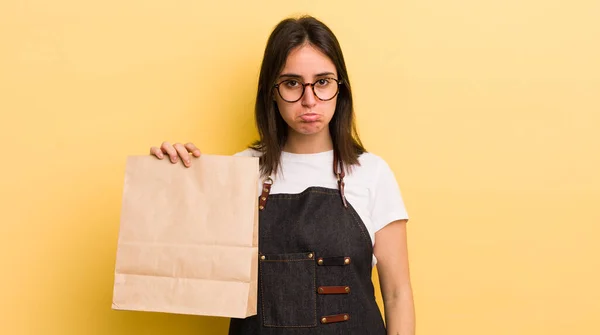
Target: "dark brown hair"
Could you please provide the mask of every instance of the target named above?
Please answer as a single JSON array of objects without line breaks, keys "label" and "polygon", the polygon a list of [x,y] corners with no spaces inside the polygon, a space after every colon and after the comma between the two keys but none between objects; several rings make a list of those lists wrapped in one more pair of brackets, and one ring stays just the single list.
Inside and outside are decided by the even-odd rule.
[{"label": "dark brown hair", "polygon": [[255,109],[255,119],[260,139],[252,144],[252,148],[262,153],[260,160],[261,173],[267,176],[278,171],[282,151],[288,134],[288,126],[278,111],[277,105],[273,98],[273,92],[275,81],[285,65],[289,53],[295,48],[308,43],[322,52],[331,59],[335,66],[341,83],[337,99],[335,112],[329,124],[329,129],[332,139],[334,151],[346,168],[359,164],[358,157],[366,151],[359,138],[354,119],[353,102],[348,74],[340,45],[332,31],[322,22],[311,16],[303,16],[297,19],[289,18],[282,21],[275,27],[268,40],[261,65]]}]

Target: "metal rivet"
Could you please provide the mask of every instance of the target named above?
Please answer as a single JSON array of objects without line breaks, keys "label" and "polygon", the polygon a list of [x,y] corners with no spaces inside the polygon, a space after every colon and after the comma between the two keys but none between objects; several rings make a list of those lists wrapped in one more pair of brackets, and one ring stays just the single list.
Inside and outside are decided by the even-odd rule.
[{"label": "metal rivet", "polygon": [[345,287],[345,291],[348,293],[350,290],[350,288],[349,287]]},{"label": "metal rivet", "polygon": [[308,256],[308,258],[312,259],[314,257],[313,253],[309,253]]},{"label": "metal rivet", "polygon": [[261,200],[265,201],[267,198],[265,197],[261,197]]},{"label": "metal rivet", "polygon": [[318,261],[318,265],[323,265],[324,263],[323,259],[319,259]]},{"label": "metal rivet", "polygon": [[348,315],[344,315],[344,320],[348,320],[349,316]]},{"label": "metal rivet", "polygon": [[350,258],[345,258],[344,264],[346,265],[350,264]]},{"label": "metal rivet", "polygon": [[264,209],[264,206],[260,205],[262,206],[259,206],[259,209],[262,210]]},{"label": "metal rivet", "polygon": [[320,288],[319,287],[318,292],[322,294],[324,291],[324,289],[322,288]]},{"label": "metal rivet", "polygon": [[261,260],[265,260],[266,258],[266,256],[262,255],[260,258]]},{"label": "metal rivet", "polygon": [[264,188],[263,190],[264,192],[268,192],[270,191],[266,188]]},{"label": "metal rivet", "polygon": [[327,323],[327,318],[322,318],[321,321],[323,323]]}]

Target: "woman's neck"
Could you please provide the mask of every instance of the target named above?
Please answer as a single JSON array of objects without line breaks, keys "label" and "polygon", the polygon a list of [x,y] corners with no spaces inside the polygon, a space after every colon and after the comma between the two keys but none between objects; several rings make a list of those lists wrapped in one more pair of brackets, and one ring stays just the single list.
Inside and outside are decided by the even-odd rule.
[{"label": "woman's neck", "polygon": [[297,133],[290,130],[288,133],[288,137],[284,146],[283,150],[287,152],[299,154],[310,154],[328,151],[333,149],[332,139],[328,129],[316,134],[306,135]]}]

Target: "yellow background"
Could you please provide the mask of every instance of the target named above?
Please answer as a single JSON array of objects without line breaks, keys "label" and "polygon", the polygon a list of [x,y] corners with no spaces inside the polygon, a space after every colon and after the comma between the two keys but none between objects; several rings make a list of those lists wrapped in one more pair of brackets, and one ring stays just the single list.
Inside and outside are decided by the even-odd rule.
[{"label": "yellow background", "polygon": [[410,213],[409,244],[419,335],[600,334],[600,126],[600,0],[481,0],[329,1],[139,1],[3,0],[0,4],[0,142],[3,153],[0,182],[1,236],[0,334],[116,335],[121,334],[225,334],[227,319],[111,311],[113,275],[125,158],[131,154],[146,154],[149,147],[166,141],[195,141],[206,153],[233,154],[255,138],[252,110],[258,71],[266,39],[276,22],[289,15],[310,13],[324,20],[337,35],[343,47],[354,88],[359,129],[368,149],[386,159],[395,171]]}]

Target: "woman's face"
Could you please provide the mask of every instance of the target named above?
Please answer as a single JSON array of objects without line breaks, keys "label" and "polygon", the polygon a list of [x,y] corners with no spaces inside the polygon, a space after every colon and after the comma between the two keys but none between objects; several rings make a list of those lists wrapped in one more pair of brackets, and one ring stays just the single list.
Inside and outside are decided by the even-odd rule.
[{"label": "woman's face", "polygon": [[[291,51],[286,61],[284,68],[276,80],[279,85],[279,94],[275,88],[274,97],[281,115],[289,127],[289,131],[304,135],[313,135],[329,130],[328,125],[332,118],[335,110],[337,97],[331,98],[337,90],[338,83],[330,78],[338,79],[335,64],[323,53],[309,44],[305,44]],[[297,99],[302,91],[302,84],[315,83],[314,86],[307,85],[301,98],[295,102],[289,102]],[[327,101],[321,100],[315,96],[315,89],[318,96],[322,99],[331,99]]]}]

